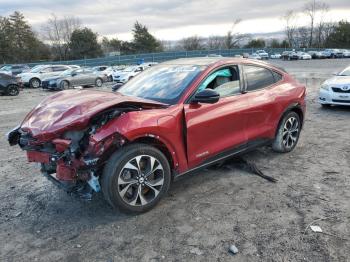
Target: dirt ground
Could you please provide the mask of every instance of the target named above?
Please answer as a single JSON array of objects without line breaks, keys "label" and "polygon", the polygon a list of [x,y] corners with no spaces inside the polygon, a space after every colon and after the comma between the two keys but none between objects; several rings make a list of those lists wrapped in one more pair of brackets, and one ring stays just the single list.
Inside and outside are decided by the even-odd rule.
[{"label": "dirt ground", "polygon": [[[0,96],[0,261],[211,261],[350,261],[350,107],[336,107],[329,109],[322,109],[317,102],[318,89],[321,82],[349,64],[350,60],[299,61],[293,62],[273,61],[285,68],[308,86],[306,122],[298,146],[291,154],[274,154],[270,148],[262,148],[246,155],[246,159],[252,161],[266,174],[278,179],[276,185],[230,165],[219,168],[211,168],[194,175],[187,176],[173,184],[169,194],[156,208],[145,214],[136,216],[122,214],[109,207],[100,194],[90,202],[85,202],[61,191],[40,175],[37,166],[27,163],[24,153],[17,147],[9,147],[4,136],[7,131],[19,124],[29,110],[50,93],[37,90],[25,90],[17,97]],[[240,252],[234,256],[228,253],[229,244],[235,244]],[[307,226],[311,224],[320,226],[324,233],[314,233]]]}]

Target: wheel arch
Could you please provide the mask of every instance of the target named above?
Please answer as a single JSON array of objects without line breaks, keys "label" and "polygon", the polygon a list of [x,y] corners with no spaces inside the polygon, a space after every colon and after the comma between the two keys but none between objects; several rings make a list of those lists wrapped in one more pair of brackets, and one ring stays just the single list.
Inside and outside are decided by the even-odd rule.
[{"label": "wheel arch", "polygon": [[169,162],[171,169],[175,169],[176,165],[176,161],[174,158],[174,153],[170,153],[173,152],[175,152],[174,151],[170,149],[168,144],[160,138],[158,137],[147,135],[149,136],[142,136],[135,139],[130,142],[131,143],[142,143],[154,146],[156,148],[162,152],[165,156]]},{"label": "wheel arch", "polygon": [[281,123],[281,122],[287,113],[288,114],[289,112],[293,112],[297,113],[300,119],[301,124],[301,128],[303,128],[304,122],[304,113],[300,104],[298,103],[294,103],[290,105],[283,111],[283,112],[280,117],[278,123],[276,127],[275,136],[277,135],[278,129]]},{"label": "wheel arch", "polygon": [[30,77],[29,83],[30,83],[35,79],[36,79],[41,83],[42,82],[40,78],[36,76],[35,76],[31,78]]}]

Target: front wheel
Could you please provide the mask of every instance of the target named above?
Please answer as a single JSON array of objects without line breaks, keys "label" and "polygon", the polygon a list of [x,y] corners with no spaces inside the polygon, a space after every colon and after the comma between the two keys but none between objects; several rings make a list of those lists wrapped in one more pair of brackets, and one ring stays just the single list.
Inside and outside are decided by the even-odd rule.
[{"label": "front wheel", "polygon": [[7,90],[7,94],[11,96],[17,96],[19,94],[19,90],[18,86],[14,85],[9,85],[11,86],[8,86]]},{"label": "front wheel", "polygon": [[70,88],[70,85],[68,81],[65,80],[61,82],[60,87],[62,90],[66,90]]},{"label": "front wheel", "polygon": [[300,118],[298,114],[292,111],[288,113],[287,113],[281,121],[277,131],[277,134],[274,141],[272,145],[273,150],[277,152],[284,153],[285,153],[289,152],[293,150],[297,144],[299,139],[301,129],[301,125]]},{"label": "front wheel", "polygon": [[31,88],[35,88],[35,89],[40,87],[41,83],[41,82],[38,78],[34,78],[29,81],[29,85]]},{"label": "front wheel", "polygon": [[103,193],[106,199],[113,207],[118,208],[124,211],[134,213],[143,213],[153,208],[167,192],[170,186],[171,174],[169,163],[167,159],[161,151],[151,146],[144,144],[133,144],[120,149],[113,154],[105,166],[101,179],[101,185]]},{"label": "front wheel", "polygon": [[97,87],[101,87],[103,83],[102,79],[101,78],[97,78],[95,82],[95,86]]}]

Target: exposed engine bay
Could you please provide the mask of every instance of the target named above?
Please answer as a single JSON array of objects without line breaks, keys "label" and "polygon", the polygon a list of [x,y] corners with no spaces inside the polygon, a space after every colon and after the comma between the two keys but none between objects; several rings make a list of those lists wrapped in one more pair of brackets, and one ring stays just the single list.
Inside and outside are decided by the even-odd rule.
[{"label": "exposed engine bay", "polygon": [[86,199],[91,199],[92,195],[92,191],[99,192],[100,188],[98,177],[102,171],[102,167],[112,152],[127,142],[123,136],[117,133],[112,134],[101,141],[94,140],[94,137],[109,121],[129,112],[144,110],[141,106],[131,105],[110,108],[99,113],[92,117],[87,127],[81,130],[67,131],[51,141],[42,142],[31,135],[30,131],[23,130],[20,126],[8,133],[8,138],[10,145],[14,145],[18,144],[23,150],[27,151],[27,157],[29,162],[36,162],[41,163],[41,172],[57,185],[69,192],[77,193],[82,197]]}]

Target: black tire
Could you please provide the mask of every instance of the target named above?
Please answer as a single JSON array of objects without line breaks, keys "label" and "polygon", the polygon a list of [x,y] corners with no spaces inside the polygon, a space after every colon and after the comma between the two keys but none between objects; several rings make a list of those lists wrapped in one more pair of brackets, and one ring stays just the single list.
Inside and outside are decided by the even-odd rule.
[{"label": "black tire", "polygon": [[[168,160],[167,159],[162,152],[155,148],[146,144],[131,144],[116,151],[110,158],[104,168],[103,173],[100,179],[102,191],[106,200],[107,200],[112,207],[116,208],[128,213],[141,213],[146,212],[153,208],[167,192],[170,186],[171,180],[171,172]],[[140,160],[144,160],[152,158],[156,159],[157,166],[163,168],[156,174],[156,169],[148,178],[152,176],[154,180],[160,176],[160,181],[164,184],[156,186],[158,193],[145,184],[150,183],[150,182],[144,174],[148,172],[141,172],[141,177],[139,172],[126,167],[130,163],[136,160],[136,156],[143,156]],[[142,203],[142,199],[148,199],[146,194],[150,195],[152,199],[147,203]],[[144,179],[144,185],[140,180],[142,176]],[[131,185],[131,181],[137,181],[137,183]],[[128,178],[121,178],[127,174]],[[147,190],[145,195],[141,192]],[[140,191],[142,196],[143,197],[138,196]],[[125,183],[128,179],[129,184]],[[124,184],[119,182],[123,180]]]},{"label": "black tire", "polygon": [[32,78],[31,80],[30,78],[29,84],[30,88],[35,88],[35,89],[40,87],[41,83],[40,79],[36,78]]},{"label": "black tire", "polygon": [[101,78],[97,78],[95,81],[95,86],[98,87],[102,87],[103,83],[103,80]]},{"label": "black tire", "polygon": [[[275,139],[272,144],[272,148],[275,152],[284,153],[290,152],[294,149],[298,142],[300,136],[301,126],[301,121],[299,116],[296,112],[292,111],[291,111],[287,113],[286,113],[283,118],[280,122],[277,131]],[[294,125],[292,125],[290,121],[292,120],[292,119],[296,121],[295,129],[297,129],[297,131],[291,132],[287,129],[291,126],[290,130],[294,130]]]},{"label": "black tire", "polygon": [[18,96],[19,94],[19,87],[16,85],[9,85],[7,88],[7,95],[12,96]]},{"label": "black tire", "polygon": [[60,89],[62,90],[66,90],[70,88],[70,83],[68,81],[64,80],[60,83]]}]

